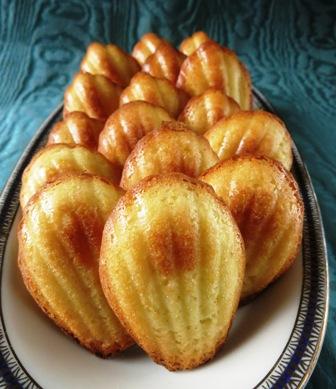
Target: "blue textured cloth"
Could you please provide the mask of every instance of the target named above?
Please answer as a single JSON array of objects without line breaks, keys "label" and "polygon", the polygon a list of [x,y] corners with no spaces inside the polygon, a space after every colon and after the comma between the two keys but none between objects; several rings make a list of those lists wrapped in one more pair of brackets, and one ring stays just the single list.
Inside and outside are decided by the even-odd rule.
[{"label": "blue textured cloth", "polygon": [[1,42],[0,59],[1,78],[0,89],[0,188],[4,185],[17,160],[37,128],[62,99],[63,90],[77,69],[86,47],[91,41],[114,42],[129,51],[138,38],[147,31],[154,31],[176,44],[193,31],[202,29],[217,41],[236,50],[248,66],[255,86],[260,89],[271,102],[287,125],[310,171],[322,211],[328,244],[331,286],[331,302],[328,329],[320,360],[309,384],[310,388],[335,388],[336,360],[336,269],[335,255],[336,241],[336,131],[335,127],[336,107],[336,1],[307,1],[195,1],[135,1],[127,0],[110,2],[82,0],[26,1],[2,0],[0,4],[0,38]]}]

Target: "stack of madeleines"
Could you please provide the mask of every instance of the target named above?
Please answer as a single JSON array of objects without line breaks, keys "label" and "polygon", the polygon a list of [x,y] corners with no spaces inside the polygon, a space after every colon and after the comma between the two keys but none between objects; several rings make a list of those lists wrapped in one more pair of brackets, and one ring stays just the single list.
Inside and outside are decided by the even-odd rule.
[{"label": "stack of madeleines", "polygon": [[19,249],[19,266],[26,287],[41,309],[63,330],[92,352],[105,357],[137,343],[153,360],[171,370],[190,369],[209,361],[225,341],[239,303],[249,301],[287,270],[296,258],[302,238],[303,206],[297,184],[290,172],[292,161],[291,138],[283,122],[273,114],[252,109],[251,81],[247,69],[234,52],[213,41],[203,32],[197,32],[183,41],[178,50],[157,35],[148,33],[136,44],[131,55],[112,44],[91,43],[83,59],[79,71],[65,91],[63,119],[53,127],[46,146],[33,158],[23,175],[20,202],[24,213],[18,230]]}]

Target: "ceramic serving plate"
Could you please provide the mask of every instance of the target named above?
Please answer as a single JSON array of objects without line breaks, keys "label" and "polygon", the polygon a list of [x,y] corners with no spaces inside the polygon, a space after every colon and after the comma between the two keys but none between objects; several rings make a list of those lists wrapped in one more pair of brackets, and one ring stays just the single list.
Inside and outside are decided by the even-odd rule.
[{"label": "ceramic serving plate", "polygon": [[[62,107],[59,107],[46,121],[38,131],[22,156],[3,191],[0,203],[0,273],[1,307],[0,344],[0,387],[48,388],[137,388],[172,388],[176,389],[221,388],[300,388],[306,384],[316,363],[323,341],[326,326],[328,306],[328,273],[325,241],[319,208],[309,175],[295,146],[293,172],[300,187],[305,207],[304,233],[301,253],[294,265],[288,272],[250,304],[239,309],[227,342],[212,361],[192,371],[172,373],[152,362],[140,348],[134,347],[110,359],[104,360],[89,353],[60,331],[49,319],[44,316],[25,289],[17,267],[17,243],[16,232],[21,213],[18,203],[21,174],[36,151],[42,146],[51,127],[60,117]],[[258,92],[254,90],[254,100],[257,107],[272,111],[272,108]]]}]

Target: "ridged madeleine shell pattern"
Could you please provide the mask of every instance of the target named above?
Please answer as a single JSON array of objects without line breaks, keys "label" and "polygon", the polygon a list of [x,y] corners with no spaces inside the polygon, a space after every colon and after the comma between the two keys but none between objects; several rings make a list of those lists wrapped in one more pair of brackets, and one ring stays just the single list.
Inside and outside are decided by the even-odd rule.
[{"label": "ridged madeleine shell pattern", "polygon": [[114,183],[119,183],[120,171],[102,155],[99,153],[79,145],[54,144],[45,147],[36,154],[24,171],[22,178],[22,183],[20,195],[20,205],[24,208],[32,196],[42,188],[45,184],[53,182],[63,175],[87,173],[103,177]]},{"label": "ridged madeleine shell pattern", "polygon": [[160,127],[163,122],[173,120],[163,108],[156,106],[144,101],[135,101],[126,104],[121,107],[109,117],[99,138],[99,146],[98,150],[108,159],[122,169],[127,158],[139,140],[149,132]]},{"label": "ridged madeleine shell pattern", "polygon": [[165,40],[155,34],[151,32],[144,34],[134,47],[132,52],[132,56],[137,60],[140,65],[143,65],[148,57],[156,51],[156,50],[162,42],[166,42]]},{"label": "ridged madeleine shell pattern", "polygon": [[191,177],[197,177],[209,168],[218,162],[218,157],[211,148],[208,142],[201,136],[193,132],[186,128],[182,129],[181,123],[177,131],[169,129],[164,124],[163,128],[151,132],[141,139],[137,144],[128,158],[125,164],[120,185],[127,190],[144,178],[151,175],[164,174],[171,172],[179,172]]},{"label": "ridged madeleine shell pattern", "polygon": [[179,52],[169,44],[164,42],[159,45],[155,52],[148,57],[142,68],[143,71],[155,77],[166,78],[174,84],[176,83],[180,70],[181,65],[186,57],[183,54]]},{"label": "ridged madeleine shell pattern", "polygon": [[173,174],[165,176],[157,176],[144,180],[121,199],[108,220],[104,229],[100,261],[100,276],[104,292],[115,313],[135,340],[149,355],[155,361],[172,370],[189,369],[197,366],[212,358],[218,348],[225,340],[239,299],[245,264],[244,249],[240,233],[230,213],[209,186],[180,174]]},{"label": "ridged madeleine shell pattern", "polygon": [[113,44],[104,45],[93,41],[88,47],[80,67],[82,71],[93,74],[97,74],[105,76],[115,83],[123,87],[127,86],[132,76],[140,70],[140,66],[134,58],[117,46]]},{"label": "ridged madeleine shell pattern", "polygon": [[197,133],[202,134],[205,132],[221,119],[227,117],[240,110],[238,103],[220,90],[215,88],[209,88],[202,94],[191,98],[180,115],[178,120],[183,122],[190,128]]},{"label": "ridged madeleine shell pattern", "polygon": [[261,291],[290,267],[298,253],[302,237],[303,219],[304,208],[298,187],[293,177],[279,162],[263,157],[244,156],[227,160],[220,163],[201,176],[202,180],[212,186],[216,192],[230,209],[239,227],[245,242],[246,252],[246,271],[241,300],[250,298]]},{"label": "ridged madeleine shell pattern", "polygon": [[251,109],[252,97],[250,76],[245,66],[240,62],[235,53],[227,48],[222,47],[212,41],[207,41],[201,45],[198,49],[183,62],[177,83],[177,86],[185,90],[190,96],[196,96],[201,94],[210,87],[222,89],[227,95],[231,97],[245,110]]},{"label": "ridged madeleine shell pattern", "polygon": [[180,45],[179,50],[187,56],[188,56],[194,53],[203,43],[207,41],[212,41],[206,33],[202,31],[199,31],[194,33],[189,37],[188,37],[182,41]]},{"label": "ridged madeleine shell pattern", "polygon": [[115,205],[121,194],[120,189],[98,177],[85,175],[79,176],[67,177],[46,187],[36,196],[26,209],[18,232],[19,250],[19,266],[27,289],[43,311],[63,330],[74,337],[82,345],[91,351],[102,356],[107,356],[116,351],[123,350],[133,343],[110,308],[103,293],[99,280],[98,263],[102,233],[105,222]]},{"label": "ridged madeleine shell pattern", "polygon": [[99,135],[102,130],[104,125],[104,121],[91,118],[83,112],[71,112],[60,122],[56,123],[49,134],[48,140],[48,144],[60,143],[73,144],[79,144],[97,150]]},{"label": "ridged madeleine shell pattern", "polygon": [[74,78],[71,84],[67,88],[64,95],[64,117],[70,112],[77,111],[85,112],[90,117],[103,120],[106,120],[108,116],[118,108],[120,95],[122,90],[121,87],[115,84],[103,75],[93,75],[89,73],[78,73]]},{"label": "ridged madeleine shell pattern", "polygon": [[126,104],[126,103],[137,100],[146,101],[150,103],[164,108],[172,117],[176,118],[183,109],[189,98],[189,96],[182,90],[177,88],[169,81],[163,78],[152,77],[151,75],[143,72],[138,72],[132,79],[130,84],[122,93],[120,99],[120,105]]},{"label": "ridged madeleine shell pattern", "polygon": [[292,142],[284,123],[276,116],[265,111],[242,111],[218,122],[207,132],[204,135],[213,149],[217,154],[220,160],[224,160],[236,155],[252,154],[255,155],[263,155],[269,157],[282,163],[287,170],[291,169],[293,159],[291,146]]}]

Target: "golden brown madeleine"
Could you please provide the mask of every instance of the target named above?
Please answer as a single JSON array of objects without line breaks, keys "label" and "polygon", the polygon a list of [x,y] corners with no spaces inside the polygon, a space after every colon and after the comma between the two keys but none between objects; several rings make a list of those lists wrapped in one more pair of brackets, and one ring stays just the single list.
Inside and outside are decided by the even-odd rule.
[{"label": "golden brown madeleine", "polygon": [[160,127],[161,123],[165,121],[173,120],[163,108],[156,106],[144,101],[133,101],[122,106],[110,116],[106,123],[104,128],[100,135],[98,151],[113,163],[122,169],[127,158],[138,141],[149,132]]},{"label": "golden brown madeleine", "polygon": [[97,119],[106,120],[108,116],[118,108],[120,94],[122,89],[104,76],[100,75],[94,75],[87,73],[78,73],[74,78],[71,84],[67,88],[64,95],[64,116],[71,112],[76,111],[84,112],[89,116]]},{"label": "golden brown madeleine", "polygon": [[255,155],[263,155],[269,157],[282,163],[287,170],[291,170],[292,160],[291,138],[283,122],[276,116],[270,113],[261,111],[242,111],[222,120],[218,122],[207,132],[204,135],[213,149],[218,154],[220,160],[224,160],[236,155],[252,154]]},{"label": "golden brown madeleine", "polygon": [[151,175],[164,174],[172,172],[179,172],[191,177],[197,177],[209,168],[218,162],[218,157],[212,149],[207,141],[201,136],[186,128],[182,129],[180,124],[178,131],[163,127],[162,129],[152,131],[140,140],[135,147],[126,161],[123,171],[120,186],[126,190],[130,189],[142,179]]},{"label": "golden brown madeleine", "polygon": [[101,178],[87,175],[69,176],[45,187],[31,199],[26,209],[18,232],[19,250],[19,265],[26,287],[39,306],[59,327],[79,341],[80,344],[96,354],[107,356],[114,352],[127,348],[132,342],[109,306],[103,293],[99,280],[98,263],[102,235],[104,224],[122,193],[120,189]]},{"label": "golden brown madeleine", "polygon": [[183,109],[189,98],[189,96],[182,90],[177,88],[169,81],[167,79],[154,77],[144,72],[138,72],[132,79],[130,84],[122,93],[120,99],[120,106],[129,102],[137,100],[146,101],[150,103],[164,108],[172,117],[176,118]]},{"label": "golden brown madeleine", "polygon": [[180,115],[178,120],[184,122],[190,128],[197,133],[202,134],[205,132],[223,117],[227,117],[240,110],[239,104],[220,90],[215,88],[209,88],[202,94],[191,98]]},{"label": "golden brown madeleine", "polygon": [[187,56],[191,55],[196,50],[205,42],[207,41],[211,41],[211,40],[206,33],[202,31],[194,32],[191,36],[184,39],[180,45],[179,50]]},{"label": "golden brown madeleine", "polygon": [[151,32],[143,35],[133,48],[132,55],[137,60],[139,64],[143,65],[148,57],[156,51],[156,50],[162,42],[166,41],[155,34]]},{"label": "golden brown madeleine", "polygon": [[104,44],[93,42],[88,47],[80,67],[82,71],[94,74],[99,74],[105,76],[115,83],[124,87],[128,85],[130,80],[134,74],[140,71],[140,66],[134,58],[117,46],[113,44],[104,45]]},{"label": "golden brown madeleine", "polygon": [[79,144],[93,149],[97,149],[99,135],[102,130],[104,125],[104,121],[91,118],[83,112],[75,112],[70,113],[61,121],[55,124],[50,133],[48,139],[48,144],[60,143],[75,144]]},{"label": "golden brown madeleine", "polygon": [[234,99],[240,106],[243,110],[251,109],[252,96],[250,75],[242,62],[241,63],[235,53],[227,48],[222,47],[212,41],[207,41],[201,45],[198,49],[183,62],[177,83],[177,86],[184,90],[192,96],[201,95],[207,88],[212,87],[222,89],[226,94]]},{"label": "golden brown madeleine", "polygon": [[99,268],[100,276],[105,296],[125,328],[154,361],[163,365],[170,370],[191,369],[211,359],[225,340],[239,301],[244,272],[245,260],[243,244],[240,233],[230,213],[209,186],[180,174],[172,174],[165,176],[155,176],[144,180],[121,199],[104,227]]},{"label": "golden brown madeleine", "polygon": [[203,175],[201,179],[212,186],[216,192],[228,206],[237,222],[245,242],[246,252],[246,272],[242,295],[242,301],[260,292],[290,267],[298,253],[302,237],[303,219],[304,209],[297,184],[292,175],[279,163],[266,157],[244,156],[230,159],[219,163]]},{"label": "golden brown madeleine", "polygon": [[116,184],[118,183],[120,175],[119,169],[115,166],[102,155],[95,151],[79,145],[56,144],[45,147],[36,154],[24,171],[22,178],[22,183],[20,195],[20,204],[23,209],[31,197],[46,184],[55,181],[61,176],[65,175],[87,173],[103,177]]},{"label": "golden brown madeleine", "polygon": [[144,64],[142,68],[143,71],[155,77],[166,78],[174,84],[176,83],[180,70],[181,65],[185,58],[183,54],[179,52],[169,44],[163,41],[159,46],[154,53],[149,56]]}]

